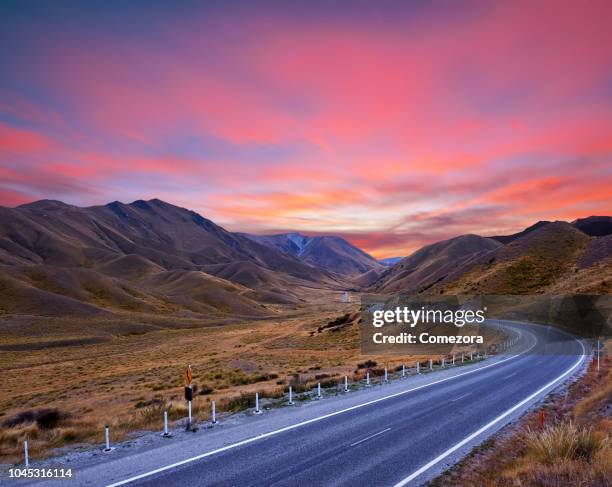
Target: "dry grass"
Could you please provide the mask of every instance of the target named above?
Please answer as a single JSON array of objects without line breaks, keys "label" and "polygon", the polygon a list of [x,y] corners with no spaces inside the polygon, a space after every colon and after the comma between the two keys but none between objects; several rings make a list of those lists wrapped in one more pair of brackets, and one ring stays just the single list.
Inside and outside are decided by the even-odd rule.
[{"label": "dry grass", "polygon": [[599,452],[603,452],[609,449],[610,443],[608,436],[603,432],[599,431],[595,432],[592,427],[580,427],[569,421],[546,427],[543,431],[527,429],[524,436],[525,450],[525,457],[546,465],[552,465],[558,462],[577,460],[592,461]]},{"label": "dry grass", "polygon": [[[198,420],[208,420],[211,400],[215,400],[219,414],[252,407],[254,392],[259,391],[262,398],[284,395],[290,382],[296,392],[311,390],[318,381],[332,383],[347,375],[356,381],[365,374],[357,365],[370,358],[392,370],[405,361],[407,366],[414,366],[415,357],[363,357],[360,352],[358,325],[319,330],[323,326],[347,313],[356,311],[356,306],[321,300],[319,304],[288,310],[283,317],[272,319],[222,322],[220,326],[187,318],[152,317],[144,324],[127,315],[115,320],[99,319],[78,320],[25,317],[4,317],[0,327],[0,343],[11,346],[0,354],[0,367],[3,372],[0,384],[0,463],[20,461],[23,439],[29,437],[32,459],[48,455],[56,448],[84,443],[103,443],[103,425],[110,424],[113,441],[122,439],[137,431],[162,429],[163,410],[169,410],[171,421],[183,420],[188,413],[183,398],[182,370],[187,363],[192,365],[197,390],[194,396],[193,413]],[[54,428],[42,429],[32,420],[13,426],[2,426],[3,422],[25,412],[54,407],[62,414]]]},{"label": "dry grass", "polygon": [[539,425],[539,411],[532,412],[523,417],[520,422],[509,430],[497,435],[459,464],[434,481],[433,485],[443,486],[480,487],[514,486],[529,487],[565,487],[569,486],[610,487],[612,476],[612,420],[609,415],[612,410],[612,364],[609,359],[602,362],[602,370],[598,374],[593,364],[586,375],[579,381],[571,386],[567,394],[554,395],[544,407],[546,414],[546,426],[542,430]]}]

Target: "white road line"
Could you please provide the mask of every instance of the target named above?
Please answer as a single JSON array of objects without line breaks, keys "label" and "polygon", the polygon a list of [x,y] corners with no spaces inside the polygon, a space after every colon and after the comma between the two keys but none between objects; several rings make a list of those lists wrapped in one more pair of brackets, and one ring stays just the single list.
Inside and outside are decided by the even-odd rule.
[{"label": "white road line", "polygon": [[147,472],[107,485],[107,487],[116,487],[130,483],[189,463],[232,449],[269,437],[332,417],[354,410],[374,404],[418,390],[484,370],[501,364],[525,354],[535,347],[538,341],[534,341],[532,346],[519,354],[511,356],[496,362],[426,384],[409,389],[343,409],[275,430],[253,437],[207,452]]},{"label": "white road line", "polygon": [[516,371],[515,373],[510,374],[505,377],[505,378],[509,378],[514,376],[516,375]]},{"label": "white road line", "polygon": [[583,353],[577,362],[565,372],[532,394],[485,425],[426,464],[399,482],[394,485],[394,487],[403,487],[451,454],[462,447],[494,425],[520,408],[572,373],[576,368],[580,366],[586,355],[586,351],[582,342],[578,340],[582,348]]},{"label": "white road line", "polygon": [[351,444],[350,446],[352,447],[364,442],[370,439],[380,435],[386,432],[391,430],[391,428],[386,428],[386,429],[371,435],[358,441]]},{"label": "white road line", "polygon": [[471,392],[464,394],[456,398],[451,400],[451,402],[455,402],[460,400],[472,394]]}]

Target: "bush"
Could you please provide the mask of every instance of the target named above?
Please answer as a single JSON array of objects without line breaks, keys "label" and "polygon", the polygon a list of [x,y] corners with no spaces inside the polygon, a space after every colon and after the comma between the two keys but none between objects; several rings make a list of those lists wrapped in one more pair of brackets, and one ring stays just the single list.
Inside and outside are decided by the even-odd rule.
[{"label": "bush", "polygon": [[42,409],[26,411],[20,413],[3,421],[2,426],[8,428],[12,428],[23,424],[36,422],[37,426],[41,429],[54,429],[62,420],[67,418],[68,414],[60,412],[59,410],[54,408],[55,409]]},{"label": "bush", "polygon": [[372,360],[368,360],[360,364],[359,362],[357,365],[358,369],[369,368],[371,368],[376,367],[377,363],[377,362]]},{"label": "bush", "polygon": [[547,427],[542,431],[527,430],[525,437],[527,448],[527,453],[548,466],[563,460],[576,460],[580,459],[588,461],[599,451],[605,448],[608,444],[609,438],[595,434],[591,428],[580,428],[570,422]]}]

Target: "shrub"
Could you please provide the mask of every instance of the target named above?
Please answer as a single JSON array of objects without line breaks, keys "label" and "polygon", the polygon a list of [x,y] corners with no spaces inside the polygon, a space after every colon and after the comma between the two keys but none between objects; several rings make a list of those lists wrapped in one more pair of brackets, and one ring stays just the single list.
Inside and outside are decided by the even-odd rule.
[{"label": "shrub", "polygon": [[1,426],[8,428],[12,428],[23,424],[36,422],[37,426],[41,429],[51,429],[56,427],[62,420],[67,418],[68,414],[60,412],[59,410],[54,408],[55,409],[42,409],[25,411],[4,420]]},{"label": "shrub", "polygon": [[371,368],[376,367],[377,363],[378,362],[369,359],[369,360],[366,361],[362,363],[358,363],[357,365],[358,369],[369,368]]},{"label": "shrub", "polygon": [[548,427],[542,431],[536,431],[528,429],[525,435],[525,440],[527,447],[527,453],[543,463],[551,465],[558,461],[567,460],[576,460],[580,459],[588,461],[599,451],[605,448],[608,444],[609,438],[595,434],[591,428],[578,428],[572,421]]}]

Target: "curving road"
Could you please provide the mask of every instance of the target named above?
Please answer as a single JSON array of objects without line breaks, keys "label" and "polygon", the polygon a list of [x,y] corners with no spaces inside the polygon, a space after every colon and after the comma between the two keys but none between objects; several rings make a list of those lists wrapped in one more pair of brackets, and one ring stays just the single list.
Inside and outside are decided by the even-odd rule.
[{"label": "curving road", "polygon": [[102,463],[96,461],[77,469],[76,485],[207,486],[385,486],[419,485],[434,477],[581,368],[586,352],[581,342],[551,328],[512,323],[506,325],[521,337],[509,355],[496,357],[480,363],[397,381],[390,384],[344,395],[337,399],[327,399],[304,406],[289,408],[228,422],[224,425],[186,438],[179,438],[156,448],[117,453],[115,458]]}]

